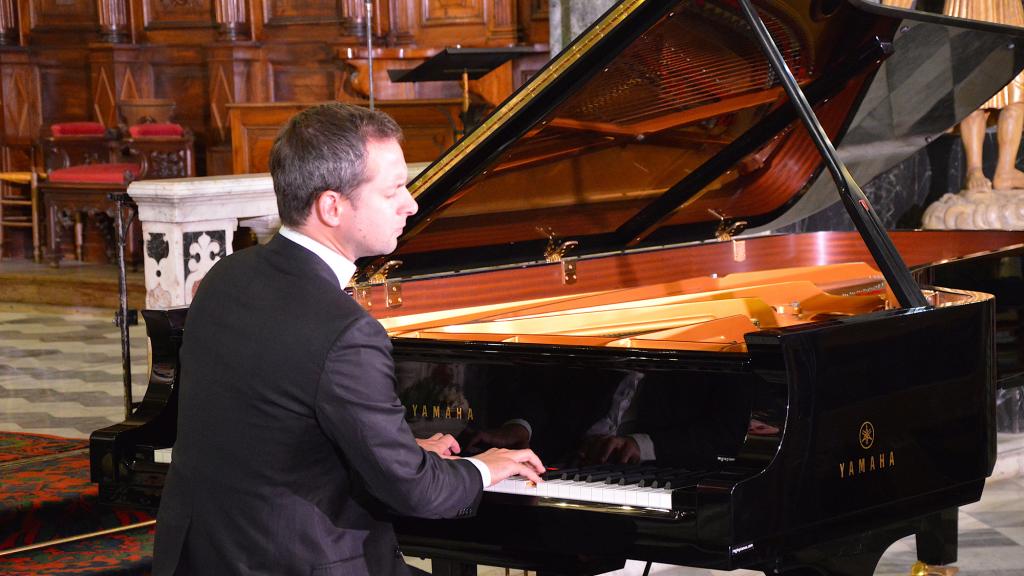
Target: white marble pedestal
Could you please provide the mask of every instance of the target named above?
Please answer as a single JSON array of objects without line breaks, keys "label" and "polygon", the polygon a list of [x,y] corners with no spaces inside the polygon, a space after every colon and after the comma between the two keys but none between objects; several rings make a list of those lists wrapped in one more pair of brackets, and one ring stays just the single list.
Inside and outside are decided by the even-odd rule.
[{"label": "white marble pedestal", "polygon": [[188,306],[202,278],[215,262],[232,252],[232,240],[240,219],[258,219],[261,235],[272,235],[277,226],[277,207],[271,179],[268,174],[139,181],[129,185],[128,193],[138,206],[138,217],[141,222],[144,241],[144,262],[147,309],[162,309]]}]

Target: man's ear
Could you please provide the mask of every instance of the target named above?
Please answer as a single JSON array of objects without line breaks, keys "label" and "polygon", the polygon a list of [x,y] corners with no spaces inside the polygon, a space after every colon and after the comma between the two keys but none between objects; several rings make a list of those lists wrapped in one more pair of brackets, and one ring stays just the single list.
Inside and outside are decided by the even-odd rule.
[{"label": "man's ear", "polygon": [[315,200],[313,208],[316,218],[324,224],[331,227],[336,226],[340,223],[342,214],[347,207],[340,194],[332,190],[326,190],[319,195]]}]

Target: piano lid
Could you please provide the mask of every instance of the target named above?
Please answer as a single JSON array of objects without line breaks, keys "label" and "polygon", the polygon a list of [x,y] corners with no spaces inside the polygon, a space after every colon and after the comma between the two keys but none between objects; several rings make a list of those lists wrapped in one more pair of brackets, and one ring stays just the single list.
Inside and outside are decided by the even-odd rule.
[{"label": "piano lid", "polygon": [[[797,117],[737,5],[732,0],[622,0],[475,129],[409,185],[421,208],[409,221],[393,258],[403,262],[399,276],[541,262],[552,238],[575,242],[571,256],[712,239],[771,222],[787,211],[809,187],[821,169],[822,160]],[[880,62],[885,58],[904,13],[881,6],[817,0],[771,0],[757,3],[761,16],[831,139],[841,136]]]}]

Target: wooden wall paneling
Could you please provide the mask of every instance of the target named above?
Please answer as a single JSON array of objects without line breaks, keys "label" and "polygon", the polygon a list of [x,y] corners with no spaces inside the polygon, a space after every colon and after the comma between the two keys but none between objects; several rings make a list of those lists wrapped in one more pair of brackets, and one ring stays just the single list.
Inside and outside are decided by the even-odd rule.
[{"label": "wooden wall paneling", "polygon": [[[2,119],[3,123],[3,144],[8,145],[20,145],[24,147],[33,145],[39,133],[41,122],[39,73],[35,65],[31,62],[29,51],[19,48],[0,48],[0,103],[3,109]],[[11,166],[4,166],[3,170],[13,170]]]},{"label": "wooden wall paneling", "polygon": [[264,0],[265,5],[268,9],[265,18],[265,25],[270,26],[289,26],[297,24],[309,24],[332,23],[338,24],[342,22],[341,4],[336,0]]},{"label": "wooden wall paneling", "polygon": [[288,41],[309,42],[313,41],[330,42],[347,33],[346,29],[350,23],[346,20],[343,10],[345,1],[331,0],[262,0],[262,21],[260,39],[264,41]]},{"label": "wooden wall paneling", "polygon": [[[456,132],[463,130],[459,115],[461,108],[461,99],[394,101],[378,101],[376,107],[392,116],[402,128],[405,136],[402,145],[407,161],[412,162],[432,161],[455,142]],[[229,105],[232,134],[233,169],[236,174],[267,172],[269,165],[269,153],[278,132],[291,117],[315,103],[279,102]]]},{"label": "wooden wall paneling", "polygon": [[277,102],[314,102],[331,100],[338,91],[335,85],[338,64],[334,57],[334,52],[328,44],[320,42],[311,43],[291,43],[267,44],[265,48],[270,84],[270,100]]},{"label": "wooden wall paneling", "polygon": [[519,30],[519,24],[517,16],[517,0],[490,0],[492,4],[488,20],[488,29],[487,44],[493,46],[502,46],[515,45],[520,37]]},{"label": "wooden wall paneling", "polygon": [[153,98],[153,70],[145,56],[144,47],[138,45],[116,44],[90,44],[90,81],[93,111],[93,117],[108,127],[118,126],[118,103],[125,99]]},{"label": "wooden wall paneling", "polygon": [[88,58],[88,52],[76,47],[42,47],[31,49],[30,54],[38,72],[40,92],[40,123],[44,128],[55,122],[89,120],[94,119],[90,88],[90,74]]},{"label": "wooden wall paneling", "polygon": [[210,113],[208,95],[209,81],[205,52],[202,47],[178,45],[170,46],[152,45],[147,47],[147,56],[153,72],[153,97],[172,99],[175,103],[174,120],[190,129],[195,137],[197,145],[197,159],[209,137],[208,128]]},{"label": "wooden wall paneling", "polygon": [[390,8],[389,12],[390,28],[388,36],[389,42],[393,45],[405,45],[414,43],[416,39],[413,29],[413,25],[415,17],[415,3],[408,0],[390,0]]},{"label": "wooden wall paneling", "polygon": [[44,43],[51,39],[61,43],[80,43],[96,37],[96,32],[99,26],[99,17],[97,0],[26,0],[22,6],[27,7],[28,29],[34,44],[38,39]]},{"label": "wooden wall paneling", "polygon": [[521,34],[520,41],[525,44],[548,44],[550,36],[549,21],[549,0],[518,0],[518,17]]},{"label": "wooden wall paneling", "polygon": [[256,42],[224,42],[206,45],[207,66],[209,83],[208,92],[209,121],[206,137],[206,170],[208,175],[232,174],[231,127],[229,116],[229,105],[240,103],[268,101],[266,64],[261,47]]},{"label": "wooden wall paneling", "polygon": [[413,28],[417,44],[421,46],[433,46],[442,47],[452,45],[475,46],[487,45],[489,16],[495,0],[415,0],[416,13]]},{"label": "wooden wall paneling", "polygon": [[422,24],[426,26],[442,26],[456,24],[486,24],[485,0],[420,0],[422,8]]},{"label": "wooden wall paneling", "polygon": [[290,103],[242,104],[229,106],[231,129],[233,173],[237,174],[267,172],[270,149],[279,130],[290,118],[311,104],[290,102]]},{"label": "wooden wall paneling", "polygon": [[143,23],[146,30],[151,30],[171,28],[208,28],[214,26],[216,20],[214,14],[214,3],[209,0],[144,0],[140,3],[143,7]]}]

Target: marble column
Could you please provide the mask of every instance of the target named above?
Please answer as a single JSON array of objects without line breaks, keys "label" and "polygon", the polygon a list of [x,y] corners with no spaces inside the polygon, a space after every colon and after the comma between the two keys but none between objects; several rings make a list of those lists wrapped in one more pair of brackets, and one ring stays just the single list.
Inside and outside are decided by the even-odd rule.
[{"label": "marble column", "polygon": [[602,15],[614,4],[616,0],[550,0],[549,16],[550,36],[550,52],[552,56],[556,54]]}]

